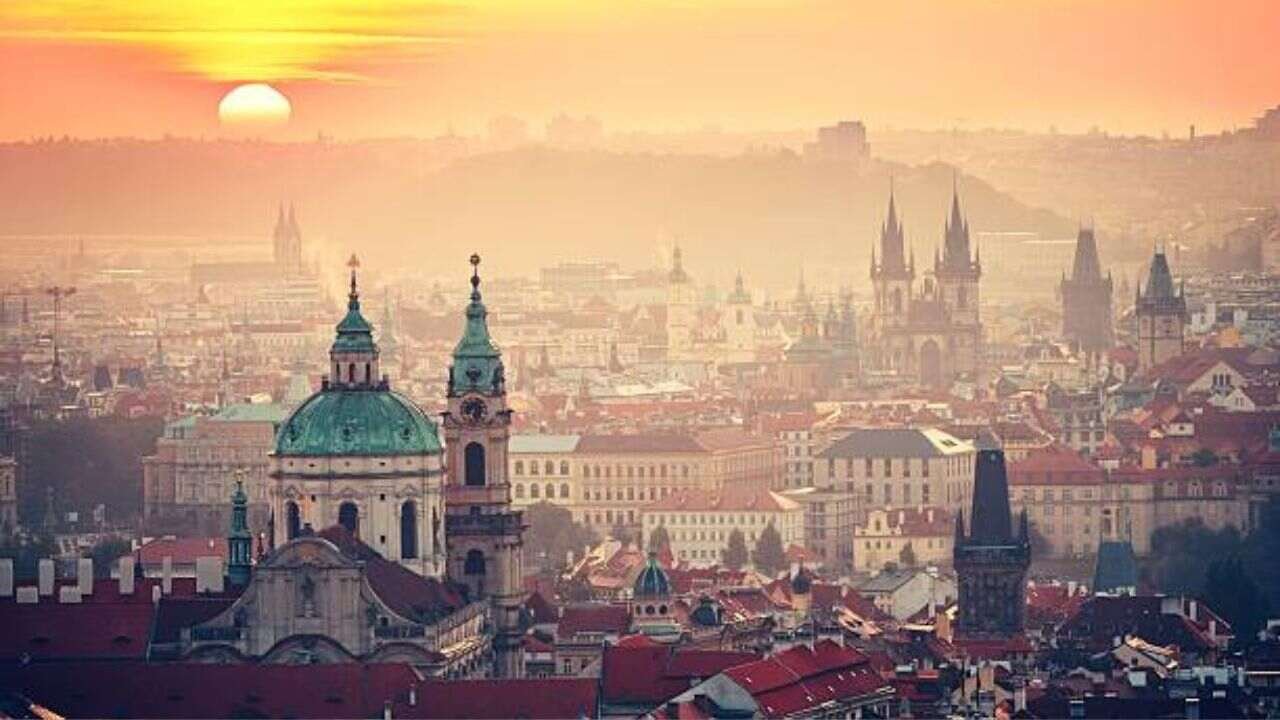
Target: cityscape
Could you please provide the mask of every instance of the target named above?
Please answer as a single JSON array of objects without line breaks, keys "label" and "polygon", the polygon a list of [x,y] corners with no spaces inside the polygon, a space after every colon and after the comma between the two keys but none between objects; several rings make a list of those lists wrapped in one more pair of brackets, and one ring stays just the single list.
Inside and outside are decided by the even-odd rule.
[{"label": "cityscape", "polygon": [[[859,718],[1280,718],[1280,104],[1280,64],[1265,28],[1280,26],[1280,5],[1233,1],[1191,49],[1202,8],[1176,1],[1149,15],[1106,4],[874,3],[657,3],[602,13],[589,3],[446,4],[433,0],[308,0],[297,3],[17,0],[0,10],[0,49],[41,74],[0,68],[0,482],[0,718]],[[1151,24],[1151,49],[1097,47],[1103,58],[1060,57],[1102,22],[1099,39]],[[899,42],[915,56],[879,79],[844,51],[886,53]],[[954,33],[952,51],[924,50],[934,32]],[[1008,39],[1032,27],[1044,33],[1043,48]],[[947,26],[967,12],[983,27]],[[976,77],[954,78],[958,58]]]}]

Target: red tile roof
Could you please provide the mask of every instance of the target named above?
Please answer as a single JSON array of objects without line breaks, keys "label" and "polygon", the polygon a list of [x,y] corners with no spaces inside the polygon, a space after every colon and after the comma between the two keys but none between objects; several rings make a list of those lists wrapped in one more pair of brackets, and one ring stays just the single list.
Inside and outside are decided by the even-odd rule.
[{"label": "red tile roof", "polygon": [[[66,717],[199,718],[255,717],[329,718],[340,717],[381,717],[384,701],[407,697],[408,691],[420,678],[408,664],[343,664],[291,665],[144,663],[140,662],[77,662],[37,664],[0,671],[0,681]],[[450,695],[437,687],[431,696],[419,691],[419,706],[438,702]],[[404,709],[397,708],[396,716],[403,716]],[[488,717],[458,714],[454,717]]]},{"label": "red tile roof", "polygon": [[202,538],[198,537],[184,538],[163,537],[154,539],[142,545],[137,552],[139,562],[145,565],[161,565],[165,556],[172,557],[172,562],[176,565],[194,565],[198,557],[220,557],[225,563],[228,555],[228,547],[226,538]]},{"label": "red tile roof", "polygon": [[630,627],[631,617],[626,606],[611,604],[581,604],[568,606],[564,608],[557,627],[557,637],[564,640],[572,640],[575,635],[585,633],[625,634]]},{"label": "red tile roof", "polygon": [[1009,485],[1099,485],[1105,481],[1105,472],[1099,467],[1090,462],[1071,449],[1058,445],[1030,450],[1025,458],[1009,463]]},{"label": "red tile roof", "polygon": [[402,703],[394,708],[393,717],[448,720],[498,720],[513,718],[560,720],[568,718],[600,718],[600,694],[598,682],[593,678],[530,678],[520,679],[445,681],[431,681],[418,686],[416,706],[407,707]]},{"label": "red tile roof", "polygon": [[731,667],[760,660],[760,656],[753,653],[711,650],[681,649],[653,644],[637,647],[625,647],[621,644],[607,649],[603,653],[601,682],[605,702],[611,704],[639,705],[653,707],[687,690],[695,683],[713,676]]},{"label": "red tile roof", "polygon": [[697,488],[683,489],[644,506],[645,512],[684,511],[725,512],[777,512],[797,510],[801,507],[798,503],[762,487],[740,484],[729,484],[718,490],[708,490]]},{"label": "red tile roof", "polygon": [[822,640],[811,649],[806,645],[796,646],[766,659],[730,668],[723,673],[753,697],[761,714],[768,718],[798,715],[827,702],[852,700],[883,691],[892,691],[890,687],[871,666],[867,656],[852,648],[841,646],[831,640]]}]

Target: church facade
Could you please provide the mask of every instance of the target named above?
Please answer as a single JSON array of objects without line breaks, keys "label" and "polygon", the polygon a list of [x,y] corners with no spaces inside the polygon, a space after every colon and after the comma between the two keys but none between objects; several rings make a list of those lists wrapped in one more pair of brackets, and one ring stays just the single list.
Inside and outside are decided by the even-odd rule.
[{"label": "church facade", "polygon": [[983,331],[979,309],[980,256],[971,249],[969,226],[961,211],[958,193],[954,194],[950,216],[944,228],[944,243],[941,252],[936,252],[932,270],[926,273],[917,288],[915,255],[906,248],[904,228],[897,212],[895,199],[891,191],[887,218],[882,227],[878,255],[873,247],[870,272],[875,297],[871,347],[875,349],[876,364],[881,371],[889,371],[926,387],[942,388],[959,379],[978,380],[981,372]]},{"label": "church facade", "polygon": [[273,546],[299,537],[307,526],[317,530],[338,524],[386,557],[425,577],[441,577],[445,574],[444,481],[443,450],[435,424],[409,399],[393,391],[388,378],[380,372],[380,351],[373,339],[373,328],[363,316],[353,266],[347,313],[336,329],[336,337],[330,351],[330,371],[320,390],[307,399],[281,424],[270,463]]},{"label": "church facade", "polygon": [[[330,370],[321,387],[281,424],[271,458],[269,545],[251,571],[241,562],[228,577],[244,589],[233,606],[185,634],[185,657],[223,662],[238,658],[266,662],[407,661],[438,675],[517,677],[523,674],[520,630],[522,517],[512,506],[506,470],[510,420],[502,356],[490,337],[479,289],[478,256],[472,256],[472,290],[461,338],[454,352],[442,422],[444,444],[435,424],[409,399],[394,392],[380,369],[380,350],[360,307],[354,256],[347,310],[330,351]],[[232,527],[234,558],[245,556],[246,522]]]}]

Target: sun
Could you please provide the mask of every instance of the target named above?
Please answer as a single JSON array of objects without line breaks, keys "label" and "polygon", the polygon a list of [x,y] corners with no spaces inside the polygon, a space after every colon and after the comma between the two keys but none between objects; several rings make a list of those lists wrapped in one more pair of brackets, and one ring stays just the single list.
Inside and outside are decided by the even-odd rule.
[{"label": "sun", "polygon": [[218,114],[220,122],[225,127],[242,130],[261,130],[280,126],[288,123],[292,113],[292,108],[288,99],[277,89],[265,83],[251,83],[237,86],[225,94],[218,105]]}]

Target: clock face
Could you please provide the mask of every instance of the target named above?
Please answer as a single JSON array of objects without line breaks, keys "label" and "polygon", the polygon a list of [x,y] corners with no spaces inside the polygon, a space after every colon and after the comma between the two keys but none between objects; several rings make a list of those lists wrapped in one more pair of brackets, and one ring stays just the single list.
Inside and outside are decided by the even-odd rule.
[{"label": "clock face", "polygon": [[463,417],[473,422],[482,422],[487,416],[488,410],[486,404],[481,400],[477,398],[469,398],[462,403],[461,410]]}]

